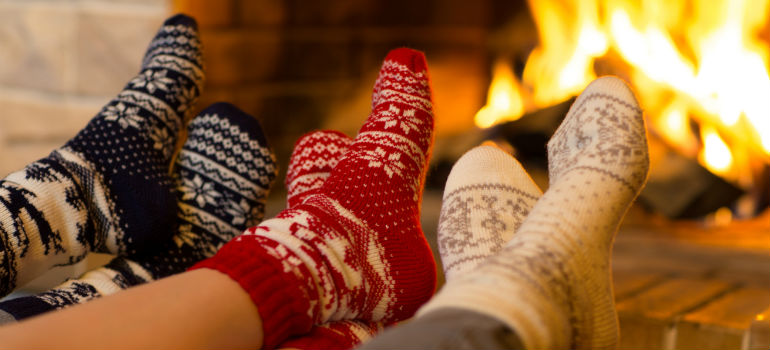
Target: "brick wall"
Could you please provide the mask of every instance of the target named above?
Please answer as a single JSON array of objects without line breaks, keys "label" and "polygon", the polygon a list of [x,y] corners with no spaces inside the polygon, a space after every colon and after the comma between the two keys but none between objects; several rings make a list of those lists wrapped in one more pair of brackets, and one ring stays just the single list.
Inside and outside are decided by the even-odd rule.
[{"label": "brick wall", "polygon": [[371,90],[382,59],[391,48],[407,46],[424,51],[428,59],[432,76],[436,106],[438,138],[471,128],[473,115],[483,105],[489,80],[490,54],[489,34],[517,13],[527,13],[525,4],[521,1],[466,0],[418,1],[397,0],[387,1],[365,0],[311,1],[287,0],[174,0],[174,10],[190,14],[200,22],[207,65],[207,85],[199,107],[220,100],[230,101],[260,119],[278,153],[282,177],[294,141],[303,133],[319,128],[335,128],[352,136],[368,114]]},{"label": "brick wall", "polygon": [[520,2],[484,0],[469,2],[464,0],[420,1],[339,0],[332,2],[311,2],[295,0],[35,0],[0,0],[0,174],[6,174],[44,155],[70,138],[114,95],[137,70],[146,46],[163,19],[173,12],[182,12],[192,15],[199,21],[207,64],[207,84],[198,109],[216,101],[230,101],[261,120],[282,162],[282,175],[294,140],[303,133],[318,128],[335,128],[352,135],[368,113],[370,92],[382,58],[392,47],[407,46],[425,51],[430,64],[436,103],[438,137],[471,128],[473,114],[484,102],[490,66],[490,32],[525,6]]},{"label": "brick wall", "polygon": [[[207,64],[207,85],[197,109],[216,101],[230,101],[260,119],[278,155],[282,179],[293,143],[303,133],[320,128],[334,128],[353,135],[368,114],[371,89],[383,57],[391,49],[405,45],[424,51],[429,59],[436,104],[438,139],[472,127],[472,116],[484,103],[494,41],[490,34],[525,7],[523,1],[491,0],[436,0],[422,1],[392,0],[337,0],[331,2],[280,0],[0,0],[0,177],[19,169],[62,145],[87,123],[98,110],[115,95],[138,70],[146,46],[163,20],[172,13],[183,12],[196,17],[200,26]],[[54,276],[32,288],[40,290],[52,285],[63,275],[76,275],[84,271],[83,265]],[[269,206],[271,212],[279,210],[282,203],[282,181],[277,181],[272,198],[279,204]]]},{"label": "brick wall", "polygon": [[142,55],[157,28],[170,11],[170,1],[148,0],[73,0],[69,1],[51,0],[1,0],[0,5],[0,174],[4,175],[20,168],[24,165],[47,154],[71,137],[138,71]]}]

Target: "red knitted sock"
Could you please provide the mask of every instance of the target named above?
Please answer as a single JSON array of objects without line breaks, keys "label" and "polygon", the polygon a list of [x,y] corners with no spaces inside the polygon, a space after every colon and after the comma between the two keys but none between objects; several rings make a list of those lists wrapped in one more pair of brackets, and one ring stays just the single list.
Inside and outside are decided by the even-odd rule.
[{"label": "red knitted sock", "polygon": [[207,267],[221,271],[237,281],[250,295],[262,317],[266,348],[272,348],[290,335],[307,333],[314,323],[345,319],[392,322],[410,317],[432,294],[435,287],[435,263],[419,224],[419,207],[432,138],[433,122],[431,98],[425,58],[420,52],[408,49],[396,49],[387,56],[375,85],[372,113],[343,157],[333,169],[325,184],[296,207],[282,212],[274,219],[268,220],[225,245],[216,256],[199,264],[196,268]]},{"label": "red knitted sock", "polygon": [[287,208],[292,208],[304,202],[307,197],[317,191],[325,182],[331,171],[337,164],[343,154],[352,143],[352,139],[340,132],[331,130],[313,131],[301,137],[295,144],[289,163],[286,177],[287,197]]},{"label": "red knitted sock", "polygon": [[[322,187],[329,175],[353,140],[338,131],[324,130],[310,133],[303,136],[296,142],[290,160],[286,177],[287,196],[288,208],[292,208],[303,202],[305,198],[312,194]],[[328,322],[314,327],[309,333],[291,338],[280,344],[277,348],[308,349],[351,349],[372,337],[385,327],[381,322],[345,321]]]},{"label": "red knitted sock", "polygon": [[336,349],[347,350],[355,347],[371,338],[384,329],[381,322],[369,322],[344,320],[330,322],[314,327],[308,334],[298,337],[289,339],[281,344],[278,348],[285,349],[313,350],[320,349]]}]

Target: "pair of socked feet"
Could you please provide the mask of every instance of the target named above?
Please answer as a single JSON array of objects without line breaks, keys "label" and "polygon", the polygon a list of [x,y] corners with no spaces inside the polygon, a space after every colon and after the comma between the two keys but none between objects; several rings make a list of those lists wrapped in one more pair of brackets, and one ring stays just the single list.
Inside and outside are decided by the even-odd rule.
[{"label": "pair of socked feet", "polygon": [[[106,265],[42,294],[0,302],[0,321],[18,320],[78,303],[184,271],[195,263],[214,254],[218,247],[262,219],[265,199],[277,171],[274,156],[256,119],[225,103],[214,104],[190,120],[189,115],[204,84],[204,75],[200,41],[195,20],[179,15],[166,20],[150,44],[139,74],[72,139],[59,149],[0,181],[0,250],[0,294],[5,295],[54,267],[78,263],[89,251],[110,253],[117,256]],[[171,167],[179,131],[189,121],[187,139]]]},{"label": "pair of socked feet", "polygon": [[200,91],[203,76],[194,21],[179,15],[166,22],[148,50],[141,73],[89,125],[63,148],[3,180],[0,196],[3,247],[2,286],[7,292],[52,266],[74,263],[90,250],[111,252],[119,256],[111,264],[49,293],[0,305],[10,316],[25,317],[25,302],[43,310],[57,308],[179,272],[215,252],[220,245],[229,240],[216,255],[193,268],[214,268],[240,283],[262,314],[266,346],[309,347],[331,339],[351,345],[387,324],[447,307],[466,309],[496,318],[513,328],[528,348],[559,347],[603,347],[615,345],[618,335],[609,271],[611,245],[619,222],[646,179],[648,165],[645,126],[631,89],[616,78],[601,78],[591,84],[577,100],[548,145],[550,188],[543,195],[514,158],[493,147],[474,148],[457,162],[447,182],[439,229],[439,244],[448,282],[430,302],[435,286],[435,265],[419,224],[421,195],[433,137],[433,114],[427,66],[423,54],[406,48],[392,51],[385,60],[374,88],[371,114],[354,140],[333,132],[316,132],[303,137],[296,145],[287,176],[289,207],[276,217],[238,234],[261,219],[265,195],[275,174],[274,158],[256,121],[231,106],[220,103],[205,110],[189,124],[189,137],[178,157],[173,177],[168,175],[171,151],[185,114]]}]

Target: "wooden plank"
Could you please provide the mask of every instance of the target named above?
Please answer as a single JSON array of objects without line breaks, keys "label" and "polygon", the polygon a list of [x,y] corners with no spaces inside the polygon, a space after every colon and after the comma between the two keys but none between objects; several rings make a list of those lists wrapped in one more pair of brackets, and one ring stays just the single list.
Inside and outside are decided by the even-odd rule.
[{"label": "wooden plank", "polygon": [[730,284],[719,281],[710,280],[679,278],[672,278],[638,294],[618,302],[617,307],[621,330],[620,348],[664,349],[670,346],[674,339],[676,328],[676,321],[682,315],[704,304],[732,287]]},{"label": "wooden plank", "polygon": [[672,278],[638,295],[619,302],[617,306],[619,312],[643,316],[651,319],[670,320],[675,316],[682,314],[706,302],[731,287],[731,285],[722,281],[684,278]]},{"label": "wooden plank", "polygon": [[711,324],[729,328],[741,329],[746,330],[754,318],[770,306],[770,290],[749,287],[745,287],[736,290],[710,303],[704,307],[688,314],[683,317],[683,321],[706,324]]},{"label": "wooden plank", "polygon": [[663,274],[651,272],[621,271],[614,271],[613,276],[614,295],[616,302],[637,294],[663,281],[665,277]]},{"label": "wooden plank", "polygon": [[681,321],[677,325],[676,349],[739,349],[742,345],[744,336],[757,316],[770,305],[770,290],[747,287],[735,290],[682,317]]}]

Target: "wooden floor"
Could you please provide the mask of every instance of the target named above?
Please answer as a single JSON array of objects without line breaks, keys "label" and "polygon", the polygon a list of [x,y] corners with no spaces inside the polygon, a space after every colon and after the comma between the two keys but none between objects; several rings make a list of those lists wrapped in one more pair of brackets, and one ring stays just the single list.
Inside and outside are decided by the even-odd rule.
[{"label": "wooden floor", "polygon": [[[621,328],[621,348],[656,349],[769,349],[770,343],[770,252],[763,248],[729,247],[704,244],[697,239],[715,230],[706,228],[692,234],[694,243],[680,236],[666,237],[666,229],[623,227],[619,233],[614,248],[613,267],[615,295]],[[746,233],[765,239],[764,245],[770,243],[770,229]]]},{"label": "wooden floor", "polygon": [[[668,223],[660,220],[652,220],[632,208],[614,243],[613,264],[614,289],[621,329],[621,349],[770,349],[770,221],[770,217],[762,217],[745,224],[736,223],[723,227],[707,227],[697,222]],[[426,192],[423,202],[422,224],[427,238],[432,245],[439,265],[438,251],[435,245],[435,237],[441,199],[437,193]]]},{"label": "wooden floor", "polygon": [[[673,223],[651,220],[632,208],[617,236],[614,246],[613,261],[614,288],[621,329],[620,349],[770,349],[770,213],[748,223],[735,223],[722,227],[707,227],[700,223]],[[436,240],[436,232],[441,204],[440,193],[427,191],[423,198],[422,226],[435,254],[439,270],[439,285],[443,284]],[[28,289],[16,294],[21,295],[45,290],[58,283],[66,276],[74,276],[105,263],[110,257],[100,257],[76,266],[66,267],[67,271],[49,273]],[[266,217],[272,217],[285,207],[285,193],[272,194],[268,202]]]}]

